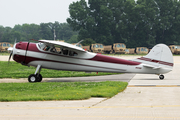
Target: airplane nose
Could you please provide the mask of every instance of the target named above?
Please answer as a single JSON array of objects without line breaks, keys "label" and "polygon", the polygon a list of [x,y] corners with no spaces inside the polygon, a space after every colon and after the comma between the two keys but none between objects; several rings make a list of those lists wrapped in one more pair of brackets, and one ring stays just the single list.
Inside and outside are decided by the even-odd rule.
[{"label": "airplane nose", "polygon": [[19,63],[24,63],[25,59],[26,50],[28,45],[28,42],[18,42],[20,43],[16,43],[13,50],[13,57],[14,61],[18,62]]}]

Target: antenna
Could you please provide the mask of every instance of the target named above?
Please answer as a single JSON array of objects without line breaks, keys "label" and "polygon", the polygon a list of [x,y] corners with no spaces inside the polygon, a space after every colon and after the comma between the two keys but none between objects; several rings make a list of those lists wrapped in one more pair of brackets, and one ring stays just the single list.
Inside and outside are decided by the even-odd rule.
[{"label": "antenna", "polygon": [[54,28],[54,42],[56,38],[55,30]]},{"label": "antenna", "polygon": [[79,41],[79,42],[74,45],[77,45],[79,44],[83,41],[85,40],[83,40]]}]

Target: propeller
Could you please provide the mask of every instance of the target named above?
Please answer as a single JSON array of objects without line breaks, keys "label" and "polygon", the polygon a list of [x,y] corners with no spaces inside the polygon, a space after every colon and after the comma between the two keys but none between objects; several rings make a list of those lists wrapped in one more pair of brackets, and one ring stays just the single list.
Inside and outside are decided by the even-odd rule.
[{"label": "propeller", "polygon": [[13,50],[10,54],[9,58],[8,63],[9,64],[11,57],[13,53]]},{"label": "propeller", "polygon": [[[9,64],[11,57],[13,54],[13,47],[10,47],[6,50],[10,51],[10,55],[8,60],[8,64]],[[15,46],[16,43],[16,38],[14,44]]]}]

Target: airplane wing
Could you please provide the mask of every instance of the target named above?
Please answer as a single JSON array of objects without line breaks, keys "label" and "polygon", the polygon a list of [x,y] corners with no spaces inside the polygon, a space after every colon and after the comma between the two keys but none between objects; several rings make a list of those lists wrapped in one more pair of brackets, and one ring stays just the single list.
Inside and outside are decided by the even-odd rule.
[{"label": "airplane wing", "polygon": [[162,67],[156,66],[145,64],[142,65],[145,67],[146,67],[154,69],[160,69]]},{"label": "airplane wing", "polygon": [[75,50],[83,52],[87,52],[85,50],[75,45],[70,44],[65,42],[54,41],[50,40],[38,40],[38,42],[45,43],[46,45],[50,45],[62,47]]}]

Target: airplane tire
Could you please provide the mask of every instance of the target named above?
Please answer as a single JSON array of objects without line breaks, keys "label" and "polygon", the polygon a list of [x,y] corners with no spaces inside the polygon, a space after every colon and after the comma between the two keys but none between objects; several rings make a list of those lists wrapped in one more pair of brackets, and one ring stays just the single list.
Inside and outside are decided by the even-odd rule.
[{"label": "airplane tire", "polygon": [[164,79],[164,75],[160,75],[159,78],[159,79],[163,80]]},{"label": "airplane tire", "polygon": [[38,77],[36,73],[37,81],[35,82],[41,82],[42,80],[42,75],[40,73]]},{"label": "airplane tire", "polygon": [[37,82],[37,76],[34,74],[32,74],[28,77],[28,81],[32,83]]}]

